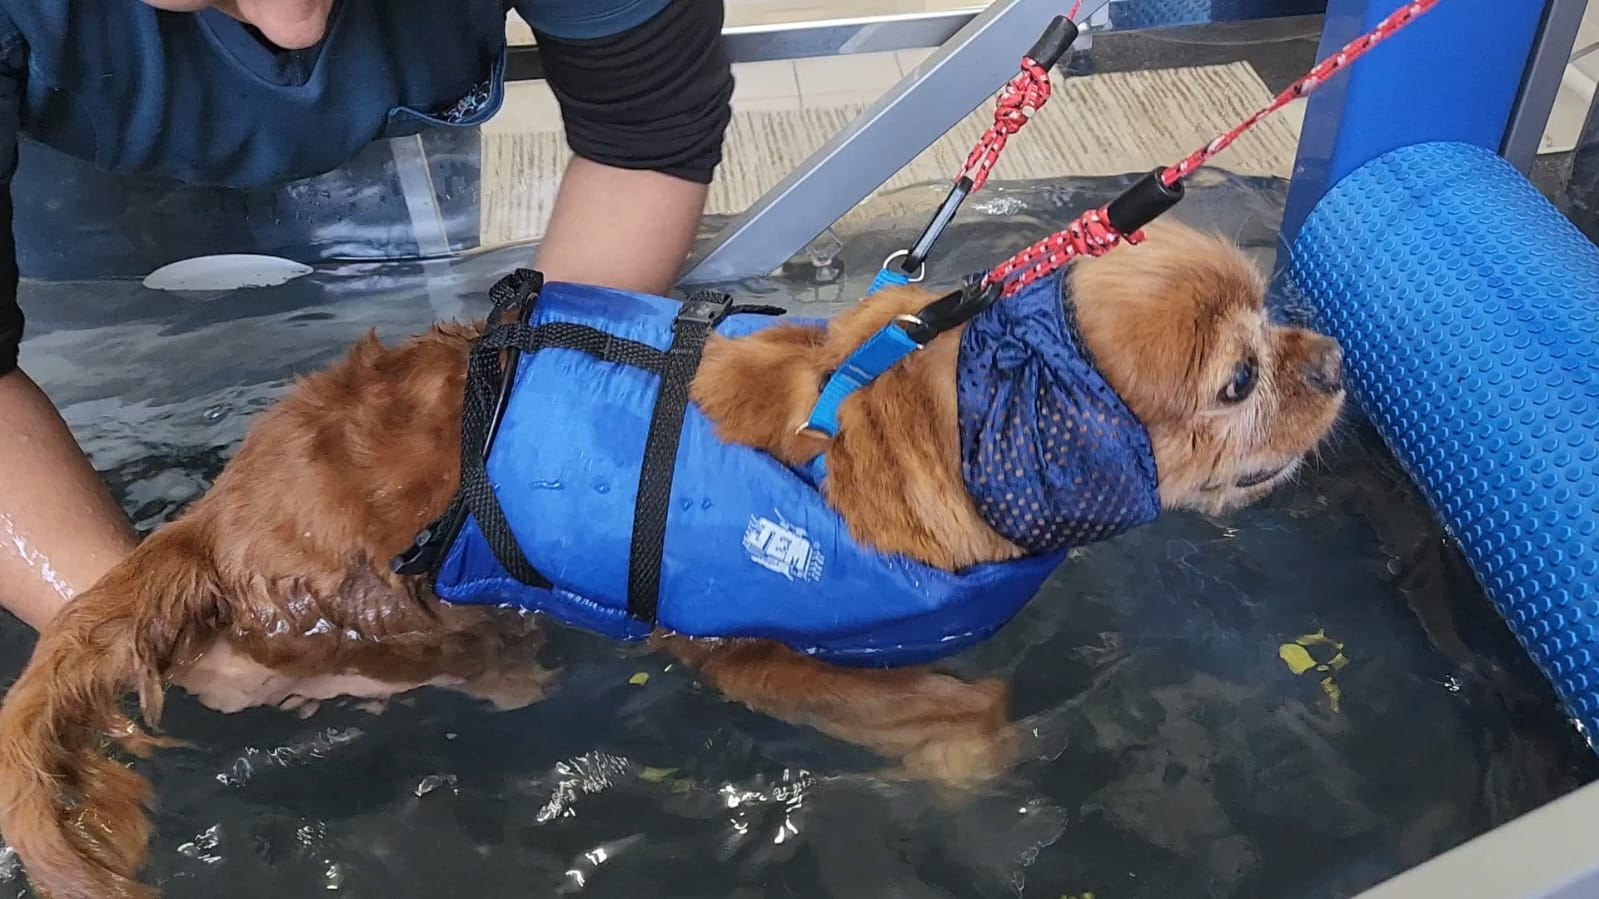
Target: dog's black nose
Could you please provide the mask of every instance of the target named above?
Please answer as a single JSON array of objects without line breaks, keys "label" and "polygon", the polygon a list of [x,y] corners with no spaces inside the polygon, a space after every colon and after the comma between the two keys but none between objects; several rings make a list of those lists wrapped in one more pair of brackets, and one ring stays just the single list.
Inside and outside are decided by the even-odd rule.
[{"label": "dog's black nose", "polygon": [[1342,389],[1342,373],[1343,357],[1340,345],[1331,338],[1323,338],[1316,351],[1312,353],[1302,366],[1302,374],[1307,384],[1318,391],[1328,394],[1336,393]]}]

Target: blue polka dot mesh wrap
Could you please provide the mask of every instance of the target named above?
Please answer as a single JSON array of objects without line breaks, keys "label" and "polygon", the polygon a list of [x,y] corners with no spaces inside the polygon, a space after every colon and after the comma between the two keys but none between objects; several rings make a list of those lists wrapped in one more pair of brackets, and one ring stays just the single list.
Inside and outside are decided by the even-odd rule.
[{"label": "blue polka dot mesh wrap", "polygon": [[1154,519],[1159,511],[1156,468],[1147,431],[1101,375],[1084,349],[1067,305],[1065,274],[1055,273],[998,302],[974,318],[961,337],[957,384],[964,482],[985,520],[994,530],[1032,555],[1103,541]]}]

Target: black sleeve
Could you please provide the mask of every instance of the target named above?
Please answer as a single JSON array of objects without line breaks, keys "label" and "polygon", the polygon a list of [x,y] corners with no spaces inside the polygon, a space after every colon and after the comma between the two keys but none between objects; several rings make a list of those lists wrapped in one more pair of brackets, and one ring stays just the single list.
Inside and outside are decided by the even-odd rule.
[{"label": "black sleeve", "polygon": [[656,171],[707,185],[721,160],[724,135],[730,119],[733,82],[730,61],[720,41],[724,16],[722,0],[671,0],[661,12],[637,27],[611,37],[573,41],[535,32],[547,79],[561,107],[568,143],[578,157],[619,168]]},{"label": "black sleeve", "polygon": [[13,226],[11,182],[16,166],[21,97],[26,66],[25,54],[19,39],[10,39],[0,32],[0,375],[7,374],[16,368],[24,320],[18,301],[18,274]]}]

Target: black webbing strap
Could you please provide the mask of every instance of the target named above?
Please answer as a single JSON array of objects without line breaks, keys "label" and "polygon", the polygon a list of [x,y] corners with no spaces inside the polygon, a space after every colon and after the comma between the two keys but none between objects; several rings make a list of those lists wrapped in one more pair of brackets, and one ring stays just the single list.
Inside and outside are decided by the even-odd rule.
[{"label": "black webbing strap", "polygon": [[546,349],[567,349],[582,352],[600,361],[626,365],[658,374],[663,370],[667,354],[650,345],[606,333],[590,326],[564,322],[546,322],[530,330],[531,351]]},{"label": "black webbing strap", "polygon": [[628,616],[654,625],[657,618],[662,563],[670,497],[684,416],[688,402],[690,384],[697,370],[707,336],[729,311],[730,296],[703,290],[686,300],[673,322],[673,340],[665,355],[664,367],[646,441],[636,497],[629,563]]},{"label": "black webbing strap", "polygon": [[[528,340],[526,324],[544,283],[541,273],[519,268],[496,282],[488,292],[493,305],[484,331],[470,350],[462,407],[462,435],[459,460],[460,485],[448,508],[417,535],[410,547],[390,560],[390,570],[399,575],[436,577],[443,551],[453,542],[464,522],[468,509],[480,514],[479,519],[496,560],[511,573],[537,584],[548,583],[527,561],[511,536],[487,478],[486,461],[489,447],[508,396],[509,379]],[[499,349],[482,349],[482,345],[490,340],[511,351],[502,375],[498,361]],[[504,317],[514,309],[518,314],[515,322],[507,323]],[[508,324],[515,324],[515,330],[506,330]]]},{"label": "black webbing strap", "polygon": [[602,361],[627,365],[658,373],[664,370],[668,354],[646,344],[610,335],[589,326],[563,322],[550,322],[531,328],[519,322],[494,324],[476,342],[469,356],[466,393],[463,406],[460,489],[455,501],[471,513],[496,560],[518,581],[540,589],[552,585],[526,558],[496,498],[486,470],[497,395],[505,379],[514,377],[514,370],[502,370],[498,356],[503,349],[529,354],[545,348],[562,348],[583,352]]},{"label": "black webbing strap", "polygon": [[[496,498],[486,470],[487,453],[497,397],[503,375],[499,358],[501,350],[531,351],[534,346],[532,330],[520,322],[493,324],[477,341],[470,352],[462,417],[462,436],[460,454],[460,487],[454,503],[471,513],[497,561],[517,580],[534,587],[546,588],[552,584],[529,563],[516,540]],[[452,514],[459,514],[459,509],[452,508]]]},{"label": "black webbing strap", "polygon": [[[543,286],[542,274],[519,268],[496,282],[488,292],[493,305],[484,331],[470,349],[463,397],[458,489],[447,511],[418,535],[411,548],[391,561],[391,569],[400,574],[433,574],[445,548],[454,540],[468,512],[473,513],[496,560],[515,578],[535,586],[551,585],[527,560],[512,534],[496,499],[486,471],[487,454],[508,396],[508,386],[520,356],[532,343],[526,322]],[[499,359],[501,350],[510,350],[503,371]],[[515,310],[517,319],[508,321],[505,316]]]}]

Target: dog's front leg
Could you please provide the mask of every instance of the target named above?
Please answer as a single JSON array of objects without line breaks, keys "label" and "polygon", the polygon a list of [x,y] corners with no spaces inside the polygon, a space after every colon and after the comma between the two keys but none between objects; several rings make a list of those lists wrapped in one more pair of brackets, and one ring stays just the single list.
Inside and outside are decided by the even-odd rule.
[{"label": "dog's front leg", "polygon": [[785,721],[810,726],[837,739],[860,745],[899,763],[907,775],[953,784],[969,784],[994,777],[1016,760],[1016,733],[1008,718],[1008,687],[998,679],[969,682],[924,668],[864,669],[833,666],[768,641],[706,641],[658,634],[653,643],[699,671],[704,680],[732,700]]}]

